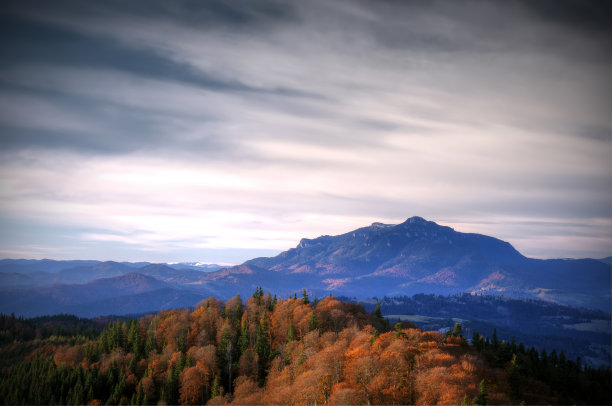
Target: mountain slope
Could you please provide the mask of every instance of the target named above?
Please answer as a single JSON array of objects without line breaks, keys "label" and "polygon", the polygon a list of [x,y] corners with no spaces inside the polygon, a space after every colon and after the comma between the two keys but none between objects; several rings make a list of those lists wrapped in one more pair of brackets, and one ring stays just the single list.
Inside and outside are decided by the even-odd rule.
[{"label": "mountain slope", "polygon": [[62,307],[61,313],[72,314],[82,317],[95,317],[101,315],[115,315],[138,314],[177,308],[183,308],[195,306],[198,302],[206,297],[202,295],[166,287],[160,289],[133,294],[87,302],[76,305],[70,305]]},{"label": "mountain slope", "polygon": [[524,257],[508,243],[486,235],[462,233],[418,217],[412,217],[402,224],[392,225],[378,223],[337,236],[324,236],[313,239],[302,239],[297,247],[270,258],[257,258],[246,262],[242,265],[204,275],[203,279],[218,291],[234,287],[228,294],[251,292],[253,283],[274,286],[274,291],[290,294],[305,288],[319,295],[332,294],[361,297],[407,295],[418,293],[450,294],[463,292],[501,294],[512,297],[534,297],[561,303],[609,310],[610,296],[610,267],[598,260],[541,260]]},{"label": "mountain slope", "polygon": [[5,313],[13,312],[28,317],[49,314],[61,313],[71,306],[75,309],[80,305],[85,303],[144,293],[166,288],[167,284],[151,277],[136,273],[131,273],[117,277],[100,279],[84,284],[55,285],[35,288],[15,289],[0,291],[0,312]]}]

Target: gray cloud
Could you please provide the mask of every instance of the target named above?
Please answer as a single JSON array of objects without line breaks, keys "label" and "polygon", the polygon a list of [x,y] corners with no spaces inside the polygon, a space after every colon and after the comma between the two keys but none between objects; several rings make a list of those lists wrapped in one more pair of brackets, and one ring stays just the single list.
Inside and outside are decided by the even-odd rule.
[{"label": "gray cloud", "polygon": [[[225,249],[232,244],[229,232],[246,237],[235,245],[262,244],[257,234],[236,224],[258,224],[266,249],[279,249],[310,233],[333,233],[374,220],[399,221],[411,215],[452,220],[501,237],[523,238],[539,256],[570,250],[571,240],[552,250],[552,239],[566,235],[593,236],[598,251],[612,250],[611,237],[605,232],[612,218],[612,177],[609,110],[612,102],[609,6],[601,2],[547,2],[419,1],[199,2],[8,2],[0,13],[0,144],[3,158],[0,180],[1,209],[10,216],[48,223],[66,206],[78,213],[63,220],[83,235],[105,238],[136,228],[145,248],[165,240],[169,248],[196,239]],[[112,224],[103,233],[95,228],[96,221]],[[211,240],[209,227],[218,227],[221,237]],[[530,236],[548,238],[539,248]],[[555,237],[542,231],[554,222]],[[192,215],[193,226],[183,220]]]}]

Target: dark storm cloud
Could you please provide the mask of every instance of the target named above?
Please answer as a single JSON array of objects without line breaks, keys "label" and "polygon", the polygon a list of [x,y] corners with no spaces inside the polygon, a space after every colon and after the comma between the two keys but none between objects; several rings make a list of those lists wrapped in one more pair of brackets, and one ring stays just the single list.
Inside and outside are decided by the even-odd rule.
[{"label": "dark storm cloud", "polygon": [[1,53],[0,67],[11,67],[25,62],[66,65],[76,67],[90,67],[111,68],[137,74],[145,77],[166,78],[191,84],[195,86],[218,91],[232,91],[274,94],[299,97],[312,97],[315,95],[296,90],[282,88],[268,89],[249,86],[239,81],[231,81],[219,79],[198,70],[186,63],[178,63],[161,55],[150,48],[130,47],[123,43],[107,38],[85,35],[60,26],[19,16],[0,15],[0,45]]},{"label": "dark storm cloud", "polygon": [[2,14],[14,16],[19,15],[27,16],[39,12],[46,13],[59,11],[63,14],[75,19],[81,18],[85,15],[94,16],[108,20],[110,24],[121,22],[116,19],[123,15],[130,15],[151,18],[162,18],[176,21],[183,25],[206,28],[210,27],[215,28],[227,26],[233,29],[267,29],[270,23],[292,23],[297,21],[298,17],[292,4],[284,1],[268,0],[249,1],[241,0],[208,0],[204,3],[197,0],[168,1],[160,0],[138,0],[130,1],[112,0],[100,2],[92,1],[59,0],[51,3],[39,0],[11,1],[3,2]]},{"label": "dark storm cloud", "polygon": [[[612,26],[610,22],[612,19],[612,3],[606,0],[567,0],[563,1],[553,0],[540,0],[536,1],[522,0],[520,4],[534,13],[541,19],[563,24],[569,27],[587,31],[596,34],[612,34]],[[603,38],[600,39],[610,41],[611,37]]]}]

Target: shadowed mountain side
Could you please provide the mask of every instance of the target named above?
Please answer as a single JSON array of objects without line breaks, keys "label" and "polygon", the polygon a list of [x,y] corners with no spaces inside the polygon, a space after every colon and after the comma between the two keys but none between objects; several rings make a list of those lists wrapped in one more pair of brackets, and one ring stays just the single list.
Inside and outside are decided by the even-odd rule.
[{"label": "shadowed mountain side", "polygon": [[[55,285],[43,287],[6,290],[0,291],[0,313],[14,313],[28,317],[40,315],[62,313],[67,306],[74,306],[78,310],[78,305],[89,302],[148,292],[168,287],[166,283],[151,277],[135,273],[131,273],[117,277],[101,279],[85,284],[63,285]],[[105,311],[98,314],[110,314]]]},{"label": "shadowed mountain side", "polygon": [[186,284],[198,281],[204,272],[208,272],[220,269],[219,265],[197,264],[153,264],[146,262],[135,262],[137,263],[107,261],[103,262],[95,261],[11,260],[0,260],[0,286],[20,288],[60,284],[86,283],[98,279],[119,276],[134,272],[155,277],[155,278],[175,285]]},{"label": "shadowed mountain side", "polygon": [[95,265],[101,262],[100,261],[90,260],[81,260],[59,261],[46,259],[40,260],[14,259],[4,259],[0,261],[0,272],[15,272],[23,274],[27,274],[35,272],[39,272],[54,273],[66,269],[78,267]]},{"label": "shadowed mountain side", "polygon": [[199,294],[166,287],[161,289],[138,294],[134,294],[89,302],[76,305],[64,306],[61,313],[74,314],[80,317],[95,317],[101,315],[116,315],[139,314],[171,309],[192,307],[207,296]]},{"label": "shadowed mountain side", "polygon": [[282,294],[290,294],[305,288],[319,295],[329,294],[362,297],[402,295],[421,293],[450,294],[464,292],[495,294],[523,298],[539,298],[565,304],[610,310],[610,268],[601,261],[588,259],[541,260],[524,257],[508,243],[495,238],[478,234],[462,233],[418,217],[412,217],[402,224],[392,225],[378,223],[337,236],[324,236],[313,239],[302,239],[297,247],[270,258],[256,258],[241,265],[208,274],[202,279],[220,291],[228,290],[228,295],[251,291],[254,286],[261,285]]}]

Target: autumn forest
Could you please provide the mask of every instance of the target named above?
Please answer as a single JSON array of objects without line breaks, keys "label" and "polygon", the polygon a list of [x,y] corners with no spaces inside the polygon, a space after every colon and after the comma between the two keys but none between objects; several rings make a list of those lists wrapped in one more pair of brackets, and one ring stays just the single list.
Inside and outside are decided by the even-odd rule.
[{"label": "autumn forest", "polygon": [[390,323],[382,317],[379,307],[369,314],[359,305],[340,301],[330,296],[318,301],[304,292],[285,300],[266,294],[259,288],[245,301],[238,295],[225,303],[210,297],[191,309],[168,310],[136,319],[115,320],[99,331],[94,328],[43,330],[27,320],[1,316],[2,346],[0,350],[0,398],[3,404],[355,404],[490,404],[609,403],[612,391],[609,370],[595,370],[554,350],[549,353],[508,340],[475,334],[467,341],[458,325],[446,334],[422,331],[408,323]]}]

